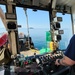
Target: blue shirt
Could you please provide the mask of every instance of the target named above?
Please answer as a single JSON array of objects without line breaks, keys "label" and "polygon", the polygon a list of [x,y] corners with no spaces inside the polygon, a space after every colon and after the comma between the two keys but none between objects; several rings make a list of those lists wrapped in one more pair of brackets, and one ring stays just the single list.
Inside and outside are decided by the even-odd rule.
[{"label": "blue shirt", "polygon": [[75,61],[75,35],[72,36],[74,37],[72,37],[68,46],[64,55],[71,59]]}]

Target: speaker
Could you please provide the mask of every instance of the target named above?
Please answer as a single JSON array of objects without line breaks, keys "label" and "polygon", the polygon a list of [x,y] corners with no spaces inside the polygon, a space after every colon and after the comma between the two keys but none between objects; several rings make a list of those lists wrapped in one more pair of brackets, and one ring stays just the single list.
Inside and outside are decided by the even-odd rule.
[{"label": "speaker", "polygon": [[53,25],[53,27],[56,31],[57,30],[60,28],[60,23],[56,22],[57,23]]},{"label": "speaker", "polygon": [[7,27],[9,29],[16,29],[16,25],[15,22],[8,22]]},{"label": "speaker", "polygon": [[57,40],[60,41],[61,39],[61,35],[57,35]]}]

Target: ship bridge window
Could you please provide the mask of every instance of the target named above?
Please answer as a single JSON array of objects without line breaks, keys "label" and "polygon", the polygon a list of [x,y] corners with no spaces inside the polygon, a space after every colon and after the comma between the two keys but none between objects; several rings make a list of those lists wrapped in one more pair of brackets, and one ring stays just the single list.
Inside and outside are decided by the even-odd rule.
[{"label": "ship bridge window", "polygon": [[[64,50],[65,49],[66,49],[69,43],[71,36],[72,38],[73,32],[72,34],[72,29],[71,16],[70,14],[66,14],[64,15],[60,13],[57,13],[58,18],[59,17],[62,17],[63,21],[61,23],[60,21],[61,27],[60,31],[61,30],[64,30],[64,34],[60,35],[62,36],[62,38],[59,44],[60,49]],[[69,35],[68,33],[69,31]]]},{"label": "ship bridge window", "polygon": [[[50,25],[49,16],[49,12],[45,11],[38,10],[35,12],[31,9],[27,9],[28,23],[29,31],[29,35],[32,39],[33,44],[34,42],[34,47],[38,49],[39,50],[43,48],[46,48],[46,31],[49,31],[50,29]],[[27,21],[25,13],[23,9],[24,8],[21,8],[17,7],[16,9],[17,15],[17,19],[18,23],[17,21],[18,25],[21,25],[23,27],[19,28],[18,27],[19,33],[22,32],[27,36],[28,35],[27,26]]]}]

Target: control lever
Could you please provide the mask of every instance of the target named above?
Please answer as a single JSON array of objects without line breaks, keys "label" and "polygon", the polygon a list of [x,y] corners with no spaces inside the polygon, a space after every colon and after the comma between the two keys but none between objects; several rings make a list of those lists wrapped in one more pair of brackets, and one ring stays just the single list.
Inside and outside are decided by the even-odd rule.
[{"label": "control lever", "polygon": [[41,70],[43,73],[43,75],[48,75],[45,71],[44,66],[43,68],[43,64],[42,64],[40,59],[36,58],[36,62],[41,69]]},{"label": "control lever", "polygon": [[40,64],[40,61],[37,57],[36,59],[36,63],[39,64]]}]

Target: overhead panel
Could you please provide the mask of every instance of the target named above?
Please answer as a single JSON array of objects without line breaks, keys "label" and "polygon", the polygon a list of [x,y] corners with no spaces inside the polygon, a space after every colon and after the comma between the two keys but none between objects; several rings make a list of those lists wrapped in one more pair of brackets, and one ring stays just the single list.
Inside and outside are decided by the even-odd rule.
[{"label": "overhead panel", "polygon": [[39,6],[39,0],[33,0],[32,5]]},{"label": "overhead panel", "polygon": [[43,4],[44,6],[49,4],[51,1],[52,0],[40,0],[40,4]]},{"label": "overhead panel", "polygon": [[[38,10],[47,10],[48,11],[50,10],[49,4],[51,4],[51,0],[7,0],[10,1],[14,3],[14,5],[18,6],[18,7],[32,8],[32,9],[38,9]],[[60,7],[60,6],[66,6],[67,12],[64,9],[65,13],[70,13],[70,8],[69,7],[73,6],[73,5],[75,5],[75,0],[52,0],[52,1],[54,1],[54,5],[52,7],[53,7],[53,10],[55,6],[60,5],[59,8],[60,10],[57,11],[62,12],[62,7]],[[8,4],[6,3],[6,0],[0,0],[0,4]],[[57,1],[55,2],[55,1]],[[56,3],[56,4],[55,4]],[[68,6],[68,7],[67,7]],[[64,8],[64,7],[63,8]]]},{"label": "overhead panel", "polygon": [[[9,0],[7,1],[12,1],[13,2],[14,1],[15,3],[27,5],[36,5],[34,6],[42,5],[39,7],[44,6],[48,6],[48,5],[51,1],[52,0]],[[57,0],[57,5],[66,5],[71,6],[75,4],[75,0]],[[6,2],[6,0],[0,0],[0,3],[4,3],[5,4],[4,2]]]},{"label": "overhead panel", "polygon": [[71,6],[75,4],[75,0],[57,0],[57,5],[64,5]]},{"label": "overhead panel", "polygon": [[74,6],[75,4],[75,0],[57,0],[56,4],[58,7],[58,11],[64,13],[62,14],[67,13],[72,13],[70,11],[70,7]]}]

